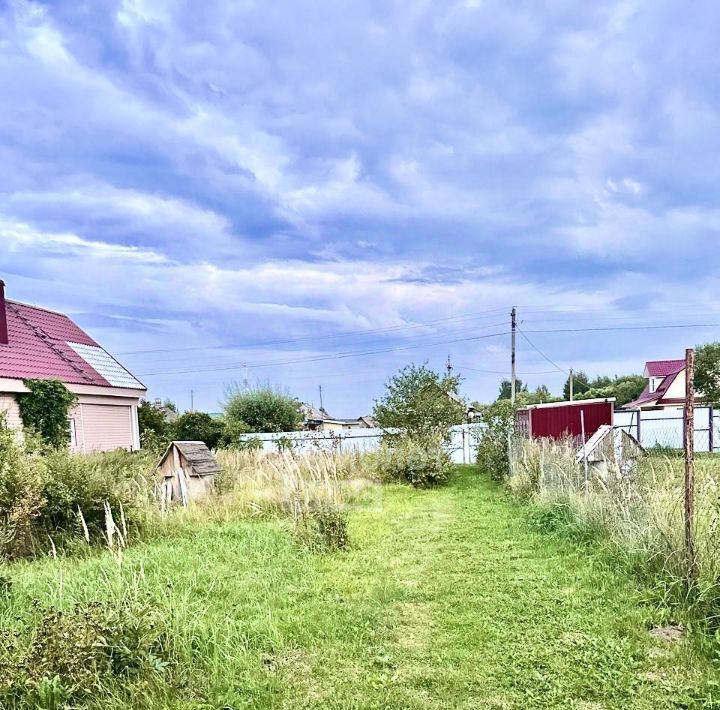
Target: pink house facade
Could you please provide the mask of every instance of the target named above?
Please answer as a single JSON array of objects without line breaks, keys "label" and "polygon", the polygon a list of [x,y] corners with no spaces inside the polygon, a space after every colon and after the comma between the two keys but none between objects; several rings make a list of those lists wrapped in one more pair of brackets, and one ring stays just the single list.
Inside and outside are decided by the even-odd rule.
[{"label": "pink house facade", "polygon": [[136,450],[140,448],[137,408],[140,400],[146,395],[146,387],[67,316],[53,311],[5,299],[5,284],[0,280],[0,413],[9,427],[19,430],[23,428],[17,401],[17,395],[26,391],[24,379],[59,379],[77,398],[77,404],[69,414],[68,433],[70,449],[79,454],[119,449]]}]

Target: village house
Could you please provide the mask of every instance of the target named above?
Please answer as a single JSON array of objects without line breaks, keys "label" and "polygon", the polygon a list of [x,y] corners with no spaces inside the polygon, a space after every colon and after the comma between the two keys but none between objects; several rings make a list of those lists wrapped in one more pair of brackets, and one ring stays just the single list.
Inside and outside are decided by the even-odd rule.
[{"label": "village house", "polygon": [[68,436],[71,451],[81,453],[120,449],[135,450],[140,448],[137,408],[147,389],[105,350],[65,315],[42,308],[5,299],[5,284],[0,280],[0,411],[9,427],[20,430],[22,426],[16,395],[28,391],[23,382],[27,379],[58,379],[78,398],[69,415]]},{"label": "village house", "polygon": [[[686,383],[684,358],[676,360],[666,360],[650,361],[646,363],[643,375],[648,381],[646,387],[638,398],[624,406],[623,410],[644,410],[675,409],[683,406],[685,401],[685,391]],[[701,393],[696,393],[696,399],[700,404],[704,401]]]},{"label": "village house", "polygon": [[367,415],[352,419],[333,418],[326,412],[324,408],[317,408],[310,404],[302,403],[300,408],[304,418],[303,429],[311,431],[338,431],[354,429],[375,428],[377,425],[373,419]]}]

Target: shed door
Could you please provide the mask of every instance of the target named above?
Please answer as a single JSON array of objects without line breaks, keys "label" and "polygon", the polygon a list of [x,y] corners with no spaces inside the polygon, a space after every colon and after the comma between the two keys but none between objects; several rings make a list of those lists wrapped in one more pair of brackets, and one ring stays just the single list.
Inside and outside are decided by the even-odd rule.
[{"label": "shed door", "polygon": [[120,448],[131,449],[133,445],[133,440],[131,422],[131,407],[123,405],[110,405],[82,404],[81,424],[84,435],[85,451],[110,451]]}]

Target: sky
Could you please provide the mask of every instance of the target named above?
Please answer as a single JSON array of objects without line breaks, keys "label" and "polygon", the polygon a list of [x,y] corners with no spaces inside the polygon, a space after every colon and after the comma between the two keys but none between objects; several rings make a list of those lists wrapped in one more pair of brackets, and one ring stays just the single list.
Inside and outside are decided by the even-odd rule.
[{"label": "sky", "polygon": [[509,309],[518,308],[518,371],[525,382],[560,391],[569,367],[596,375],[641,372],[646,359],[683,358],[685,348],[720,337],[720,4],[710,0],[684,5],[673,0],[441,0],[273,0],[69,0],[0,0],[0,271],[9,298],[65,311],[148,386],[150,397],[172,398],[181,407],[217,411],[229,384],[242,380],[244,362],[251,385],[268,382],[317,405],[321,384],[325,408],[336,417],[369,414],[388,377],[410,361],[444,369],[448,355],[469,399],[491,401],[510,368]]}]

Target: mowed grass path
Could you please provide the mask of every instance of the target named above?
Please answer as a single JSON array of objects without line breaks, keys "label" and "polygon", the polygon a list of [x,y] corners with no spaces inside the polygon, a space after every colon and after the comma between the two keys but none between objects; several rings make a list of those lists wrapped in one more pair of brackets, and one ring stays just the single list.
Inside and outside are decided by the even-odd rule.
[{"label": "mowed grass path", "polygon": [[157,540],[129,549],[120,568],[108,555],[86,559],[52,561],[13,566],[13,601],[0,615],[3,625],[26,612],[32,598],[59,605],[132,595],[163,607],[173,637],[175,666],[165,682],[114,688],[96,695],[90,707],[185,708],[640,708],[711,707],[711,670],[681,645],[665,648],[647,634],[655,613],[626,578],[609,572],[589,551],[535,532],[527,524],[526,511],[475,470],[466,466],[446,488],[422,491],[402,486],[384,487],[379,506],[351,513],[352,550],[317,556],[298,549],[286,528],[276,522],[239,521],[210,525],[164,540]]}]

